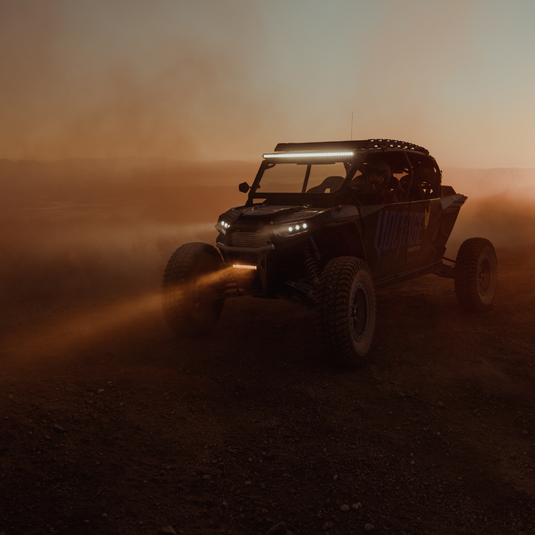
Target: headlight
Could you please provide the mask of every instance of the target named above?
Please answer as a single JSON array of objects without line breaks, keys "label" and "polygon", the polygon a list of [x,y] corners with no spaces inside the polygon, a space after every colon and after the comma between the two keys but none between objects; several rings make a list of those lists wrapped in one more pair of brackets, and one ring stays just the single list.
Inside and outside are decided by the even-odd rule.
[{"label": "headlight", "polygon": [[288,227],[288,232],[291,233],[295,232],[296,233],[300,231],[301,230],[305,230],[308,228],[308,224],[306,223],[301,223],[303,224],[299,224],[293,225]]},{"label": "headlight", "polygon": [[223,220],[220,220],[216,223],[215,227],[218,231],[225,235],[226,234],[226,230],[230,227],[230,224]]},{"label": "headlight", "polygon": [[287,223],[280,227],[279,228],[277,233],[283,237],[288,237],[305,233],[310,231],[311,227],[310,223],[304,222],[298,222],[294,223]]}]

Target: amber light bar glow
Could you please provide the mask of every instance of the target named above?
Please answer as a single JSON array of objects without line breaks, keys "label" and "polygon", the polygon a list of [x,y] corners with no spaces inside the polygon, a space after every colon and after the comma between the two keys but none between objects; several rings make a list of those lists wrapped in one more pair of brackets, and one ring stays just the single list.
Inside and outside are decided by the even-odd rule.
[{"label": "amber light bar glow", "polygon": [[236,269],[251,270],[257,270],[257,266],[252,265],[248,265],[234,264],[232,267]]},{"label": "amber light bar glow", "polygon": [[302,152],[283,152],[269,153],[263,154],[263,159],[280,158],[328,158],[353,157],[355,152],[351,151],[333,151],[325,152],[307,151]]}]

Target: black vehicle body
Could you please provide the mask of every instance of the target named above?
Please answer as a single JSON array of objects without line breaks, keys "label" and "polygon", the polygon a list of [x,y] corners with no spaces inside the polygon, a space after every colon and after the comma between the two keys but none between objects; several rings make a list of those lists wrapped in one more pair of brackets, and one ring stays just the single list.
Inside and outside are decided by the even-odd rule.
[{"label": "black vehicle body", "polygon": [[198,336],[208,333],[219,319],[225,298],[247,294],[262,298],[284,298],[316,311],[318,336],[333,365],[349,368],[361,365],[367,360],[373,340],[376,316],[375,289],[430,273],[454,279],[457,300],[466,311],[481,312],[492,304],[496,289],[497,259],[492,243],[483,238],[471,238],[462,244],[455,260],[445,258],[446,244],[466,197],[442,183],[442,174],[436,161],[424,147],[399,141],[377,140],[313,143],[286,143],[277,145],[273,153],[265,154],[252,186],[240,183],[240,191],[248,193],[247,203],[223,213],[216,224],[218,249],[203,243],[186,244],[177,249],[168,262],[163,279],[163,311],[169,326],[183,336]]},{"label": "black vehicle body", "polygon": [[[451,266],[443,263],[447,241],[466,197],[441,184],[441,172],[435,160],[426,149],[412,144],[389,140],[359,141],[291,144],[278,144],[274,153],[281,152],[281,158],[264,159],[249,192],[246,204],[222,214],[216,226],[219,233],[217,244],[228,266],[252,265],[256,267],[254,279],[233,290],[261,297],[283,297],[297,300],[312,309],[315,305],[315,285],[312,280],[331,259],[341,256],[361,257],[369,265],[376,288],[429,273],[452,275]],[[331,192],[262,192],[260,186],[265,170],[274,162],[297,162],[286,154],[308,152],[352,152],[354,156],[345,160],[346,175],[340,187]],[[398,176],[405,191],[405,198],[390,204],[365,204],[366,193],[361,196],[351,191],[356,174],[369,158],[378,156],[389,164],[394,176]],[[298,232],[290,236],[288,228],[302,223]],[[327,156],[314,162],[320,165],[334,159]]]}]

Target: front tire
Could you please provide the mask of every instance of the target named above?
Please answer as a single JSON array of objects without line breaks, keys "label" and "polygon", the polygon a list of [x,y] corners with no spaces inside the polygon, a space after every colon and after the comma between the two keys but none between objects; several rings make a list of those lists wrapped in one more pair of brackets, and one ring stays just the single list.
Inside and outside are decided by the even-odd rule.
[{"label": "front tire", "polygon": [[217,249],[210,245],[202,243],[188,243],[178,248],[170,258],[164,272],[162,283],[162,307],[165,319],[170,328],[180,335],[191,337],[197,337],[207,334],[213,329],[221,314],[225,300],[217,297],[218,272],[222,266],[222,259]]},{"label": "front tire", "polygon": [[497,285],[497,258],[493,245],[489,240],[482,238],[472,238],[464,241],[457,254],[454,279],[456,296],[460,306],[468,312],[481,312],[490,307],[495,296]]},{"label": "front tire", "polygon": [[372,344],[375,330],[376,310],[375,290],[368,265],[363,260],[352,257],[337,257],[327,264],[322,273],[318,289],[317,314],[319,335],[324,348],[332,364],[336,367],[350,369],[366,364]]}]

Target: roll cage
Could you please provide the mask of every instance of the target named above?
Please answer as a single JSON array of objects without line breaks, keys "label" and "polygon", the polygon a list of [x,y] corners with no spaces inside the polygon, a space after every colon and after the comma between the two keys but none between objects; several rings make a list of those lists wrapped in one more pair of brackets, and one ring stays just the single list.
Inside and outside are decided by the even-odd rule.
[{"label": "roll cage", "polygon": [[[399,180],[405,193],[402,202],[440,197],[442,173],[436,161],[425,148],[414,144],[388,139],[372,139],[357,141],[305,143],[281,143],[276,146],[274,153],[264,155],[264,159],[249,191],[246,205],[251,206],[257,201],[267,204],[290,204],[309,205],[328,208],[344,203],[347,192],[356,178],[363,173],[369,160],[380,157],[388,163],[394,176]],[[258,190],[265,172],[276,164],[297,162],[310,165],[321,163],[343,162],[346,172],[342,185],[334,191],[324,192],[263,192]],[[349,155],[340,156],[341,153]]]}]

